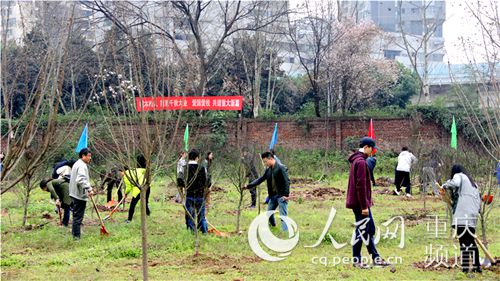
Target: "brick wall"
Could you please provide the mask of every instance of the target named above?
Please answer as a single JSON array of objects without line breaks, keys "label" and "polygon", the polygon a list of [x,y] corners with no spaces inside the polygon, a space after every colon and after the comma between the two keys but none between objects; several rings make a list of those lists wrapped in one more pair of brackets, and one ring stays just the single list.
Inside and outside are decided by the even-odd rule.
[{"label": "brick wall", "polygon": [[[350,137],[356,139],[367,135],[369,124],[369,119],[351,118],[332,118],[330,119],[312,119],[297,121],[272,121],[244,120],[241,125],[238,134],[234,131],[238,128],[237,124],[228,123],[227,128],[230,145],[235,145],[238,140],[237,134],[241,137],[239,142],[243,145],[250,145],[264,148],[268,146],[274,129],[274,124],[278,122],[279,138],[279,144],[280,148],[301,149],[319,148],[332,149],[346,149],[346,139]],[[423,122],[418,125],[408,119],[402,118],[373,119],[374,128],[377,140],[377,144],[381,149],[399,151],[403,145],[412,146],[418,143],[429,145],[446,145],[449,141],[449,134],[438,125],[431,122]]]},{"label": "brick wall", "polygon": [[[266,149],[271,139],[275,123],[278,123],[279,133],[278,142],[279,148],[302,149],[322,148],[327,149],[347,149],[346,139],[350,137],[357,139],[367,134],[369,125],[369,119],[356,118],[348,117],[349,118],[311,119],[296,121],[265,121],[246,119],[241,122],[235,121],[226,121],[226,128],[229,145],[236,145],[239,140],[241,146],[252,146],[262,149]],[[400,118],[379,118],[373,120],[374,128],[377,140],[377,144],[381,149],[399,151],[403,144],[414,148],[416,144],[436,145],[448,145],[450,140],[449,132],[444,130],[437,124],[425,120],[416,126],[410,119]],[[194,144],[203,140],[212,130],[209,124],[202,127],[191,125],[190,134],[190,142]],[[180,124],[174,143],[177,149],[181,149],[183,142],[184,124]],[[130,137],[137,136],[138,128],[128,128]],[[100,146],[104,140],[100,141],[95,139],[90,141]],[[89,130],[92,131],[96,124],[89,124]],[[1,146],[5,148],[5,138]],[[460,146],[462,141],[459,136]],[[95,134],[93,137],[98,138]]]}]

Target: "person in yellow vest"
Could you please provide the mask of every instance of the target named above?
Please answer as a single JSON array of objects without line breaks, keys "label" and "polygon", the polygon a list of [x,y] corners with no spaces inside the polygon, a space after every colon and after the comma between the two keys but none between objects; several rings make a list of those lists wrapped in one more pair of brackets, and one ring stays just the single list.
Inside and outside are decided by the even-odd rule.
[{"label": "person in yellow vest", "polygon": [[[134,214],[135,208],[140,199],[141,187],[146,188],[145,184],[146,162],[146,158],[142,154],[137,157],[137,169],[127,169],[124,173],[123,181],[125,185],[125,197],[130,193],[132,194],[132,199],[129,210],[128,215],[128,219],[124,222],[129,223],[132,219]],[[149,202],[150,188],[147,188],[146,195],[146,214],[149,216],[151,213],[148,202]]]}]

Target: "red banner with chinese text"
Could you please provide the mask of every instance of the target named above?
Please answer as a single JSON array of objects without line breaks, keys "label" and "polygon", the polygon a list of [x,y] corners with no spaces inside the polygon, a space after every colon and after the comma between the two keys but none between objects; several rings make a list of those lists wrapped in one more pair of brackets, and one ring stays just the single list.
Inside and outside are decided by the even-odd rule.
[{"label": "red banner with chinese text", "polygon": [[190,97],[136,97],[136,110],[139,112],[144,111],[167,110],[241,110],[243,103],[243,96],[192,96]]}]

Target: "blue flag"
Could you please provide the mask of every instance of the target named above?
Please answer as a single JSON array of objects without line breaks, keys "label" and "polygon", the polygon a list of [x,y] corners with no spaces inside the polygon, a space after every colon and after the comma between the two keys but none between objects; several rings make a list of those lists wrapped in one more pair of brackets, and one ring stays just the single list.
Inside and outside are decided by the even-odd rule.
[{"label": "blue flag", "polygon": [[83,130],[77,146],[75,151],[77,152],[75,153],[79,153],[83,148],[87,148],[88,146],[88,124],[86,124]]},{"label": "blue flag", "polygon": [[278,140],[278,125],[279,124],[275,123],[275,126],[274,130],[270,144],[269,150],[273,149],[276,144],[277,144]]}]

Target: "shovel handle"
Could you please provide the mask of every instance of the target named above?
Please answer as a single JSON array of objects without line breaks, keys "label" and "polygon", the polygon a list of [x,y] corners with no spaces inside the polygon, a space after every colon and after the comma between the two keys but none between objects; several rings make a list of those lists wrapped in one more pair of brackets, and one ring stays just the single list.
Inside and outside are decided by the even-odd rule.
[{"label": "shovel handle", "polygon": [[93,205],[95,210],[96,210],[97,215],[100,221],[101,226],[104,227],[104,225],[103,220],[102,220],[97,207],[93,199],[93,196],[91,195],[89,196]]},{"label": "shovel handle", "polygon": [[474,237],[474,238],[476,242],[481,248],[487,257],[489,260],[490,258],[491,263],[494,264],[496,263],[496,260],[494,258],[485,246],[477,236]]},{"label": "shovel handle", "polygon": [[110,218],[116,211],[125,199],[127,197],[123,197],[108,215],[104,217],[103,221],[104,219],[104,221]]}]

